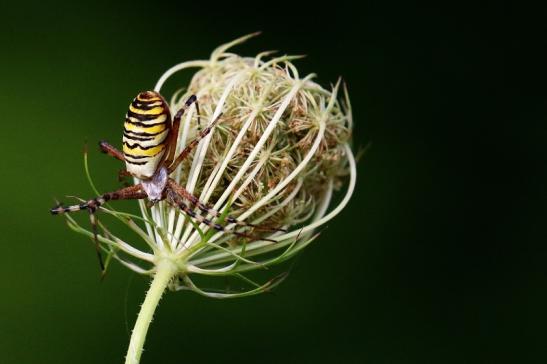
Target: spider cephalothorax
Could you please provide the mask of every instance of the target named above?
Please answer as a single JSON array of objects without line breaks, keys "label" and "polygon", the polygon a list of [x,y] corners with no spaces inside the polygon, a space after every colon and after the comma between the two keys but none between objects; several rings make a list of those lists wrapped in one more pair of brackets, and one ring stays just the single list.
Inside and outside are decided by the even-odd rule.
[{"label": "spider cephalothorax", "polygon": [[[244,237],[258,239],[255,236],[232,230],[227,230],[225,226],[214,220],[221,214],[203,203],[169,176],[197,145],[201,139],[208,135],[220,119],[219,117],[214,120],[175,157],[180,120],[186,109],[195,104],[199,121],[199,108],[195,94],[190,96],[182,108],[176,112],[173,118],[166,102],[158,92],[146,91],[138,94],[131,104],[125,118],[123,136],[123,153],[105,141],[99,142],[100,150],[126,163],[126,173],[140,180],[137,184],[107,193],[77,205],[67,206],[56,206],[50,210],[52,214],[58,214],[83,210],[89,211],[95,237],[95,242],[101,268],[104,272],[104,265],[100,254],[97,236],[97,223],[94,212],[107,201],[129,199],[147,199],[153,203],[164,200],[198,222],[205,224],[218,231],[224,231]],[[238,226],[260,228],[258,226],[240,221],[231,216],[227,216],[224,222]],[[262,228],[266,230],[283,230],[277,229]]]}]

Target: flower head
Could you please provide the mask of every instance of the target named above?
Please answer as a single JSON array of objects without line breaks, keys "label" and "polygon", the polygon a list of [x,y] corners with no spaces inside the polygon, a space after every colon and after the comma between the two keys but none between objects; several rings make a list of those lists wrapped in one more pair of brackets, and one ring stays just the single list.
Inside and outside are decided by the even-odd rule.
[{"label": "flower head", "polygon": [[[116,236],[103,225],[99,239],[104,250],[132,270],[145,274],[154,274],[156,265],[166,259],[176,264],[178,279],[171,281],[170,289],[189,289],[207,296],[221,298],[236,297],[263,292],[280,281],[278,276],[264,284],[256,284],[243,275],[247,272],[268,267],[289,259],[315,239],[317,229],[338,214],[347,203],[354,189],[356,174],[354,158],[349,145],[352,128],[351,108],[347,92],[339,80],[329,91],[313,81],[314,75],[301,77],[292,62],[297,56],[270,57],[270,52],[263,52],[254,57],[242,57],[227,50],[248,39],[250,35],[218,47],[208,60],[184,62],[168,70],[157,83],[155,91],[160,92],[165,82],[175,73],[185,69],[198,68],[188,87],[172,95],[170,107],[173,114],[194,93],[199,101],[200,121],[194,104],[181,120],[177,153],[203,128],[220,116],[220,121],[210,134],[202,140],[192,153],[170,176],[188,191],[216,210],[257,226],[282,227],[284,231],[271,231],[252,228],[244,231],[258,238],[251,240],[198,223],[164,201],[149,207],[140,200],[142,218],[117,211],[108,206],[101,209],[124,222],[148,244],[148,251],[144,251]],[[237,292],[208,291],[198,287],[194,275],[235,276],[252,285],[249,290]],[[344,197],[336,206],[331,206],[333,191],[344,186],[349,175]],[[70,228],[90,236],[91,232],[78,225],[70,216],[66,214]],[[225,223],[228,230],[235,228],[233,224]]]}]

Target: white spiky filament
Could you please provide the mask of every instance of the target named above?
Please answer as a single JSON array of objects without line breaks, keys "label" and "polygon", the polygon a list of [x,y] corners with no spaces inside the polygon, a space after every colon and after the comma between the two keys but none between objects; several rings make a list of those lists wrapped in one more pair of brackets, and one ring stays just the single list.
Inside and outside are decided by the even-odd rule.
[{"label": "white spiky filament", "polygon": [[[184,62],[169,69],[159,80],[154,90],[161,93],[165,83],[175,73],[192,68],[214,72],[223,67],[222,81],[195,85],[183,95],[180,91],[174,95],[170,105],[173,112],[179,108],[191,92],[196,94],[202,110],[202,127],[211,123],[225,111],[227,104],[237,88],[259,79],[264,87],[255,95],[248,95],[246,109],[237,128],[233,129],[227,145],[220,147],[216,145],[213,137],[217,128],[229,128],[221,122],[198,145],[187,161],[179,166],[171,176],[202,201],[212,206],[215,210],[235,215],[238,220],[256,224],[265,223],[285,209],[300,206],[300,211],[284,221],[282,226],[287,232],[273,231],[259,236],[276,241],[258,239],[244,244],[236,243],[233,234],[215,230],[204,224],[197,224],[163,201],[148,209],[144,201],[139,201],[142,217],[131,216],[104,206],[103,210],[123,221],[144,240],[151,252],[141,251],[101,226],[103,232],[99,237],[103,250],[129,268],[141,274],[154,274],[159,263],[167,259],[176,265],[180,279],[171,282],[170,289],[187,289],[210,297],[221,298],[238,297],[264,292],[280,281],[275,279],[246,291],[231,293],[204,291],[190,278],[194,274],[217,276],[234,275],[280,263],[293,256],[309,244],[316,236],[316,230],[339,214],[349,201],[356,185],[356,165],[349,143],[352,126],[351,108],[346,89],[342,88],[343,112],[339,102],[341,87],[340,80],[328,91],[312,81],[314,74],[301,78],[291,60],[300,57],[286,56],[263,60],[271,52],[264,52],[253,58],[245,58],[226,52],[229,48],[246,40],[253,35],[249,35],[217,48],[208,60]],[[264,188],[264,194],[249,202],[248,189],[257,184],[258,176],[273,158],[283,158],[283,154],[274,148],[280,125],[287,122],[286,114],[298,98],[307,98],[316,113],[302,152],[290,167],[275,184]],[[196,109],[193,105],[183,117],[178,138],[177,155],[197,134]],[[316,174],[315,158],[329,148],[336,148],[340,156],[335,172]],[[334,189],[340,184],[344,173],[350,174],[343,198],[334,207],[331,203]],[[303,193],[310,186],[309,175],[325,177],[313,198],[302,199]],[[68,215],[69,225],[74,229],[91,237],[92,233],[83,228]],[[279,86],[267,78],[275,74],[282,75],[284,84]],[[343,124],[341,128],[347,132],[341,136],[333,129]],[[263,118],[260,131],[255,130],[259,116]],[[326,142],[327,137],[339,143],[333,147]],[[256,137],[251,146],[248,140],[250,133]],[[133,220],[142,220],[144,230]],[[227,224],[226,230],[234,229],[234,225]],[[277,93],[272,103],[271,93]]]}]

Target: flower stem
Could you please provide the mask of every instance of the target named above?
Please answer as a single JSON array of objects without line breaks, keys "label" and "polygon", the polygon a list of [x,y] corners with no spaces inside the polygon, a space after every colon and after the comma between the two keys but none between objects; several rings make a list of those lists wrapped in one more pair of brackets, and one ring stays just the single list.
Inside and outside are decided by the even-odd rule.
[{"label": "flower stem", "polygon": [[145,340],[148,329],[153,317],[154,312],[166,287],[171,279],[177,271],[177,267],[170,260],[161,260],[156,267],[156,272],[139,313],[132,333],[128,350],[126,357],[125,364],[138,364],[142,353]]}]

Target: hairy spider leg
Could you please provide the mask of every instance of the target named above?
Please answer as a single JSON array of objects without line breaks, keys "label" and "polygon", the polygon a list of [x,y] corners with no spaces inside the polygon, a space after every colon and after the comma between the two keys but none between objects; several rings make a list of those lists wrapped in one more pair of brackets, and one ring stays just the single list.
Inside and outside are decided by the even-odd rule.
[{"label": "hairy spider leg", "polygon": [[201,140],[207,136],[220,120],[222,112],[211,124],[198,134],[198,136],[191,141],[181,152],[172,164],[168,166],[168,170],[169,174],[173,172],[177,167],[188,155],[199,143]]},{"label": "hairy spider leg", "polygon": [[[124,158],[123,153],[109,143],[105,141],[99,141],[99,147],[102,152],[111,156],[123,162],[125,161]],[[132,185],[124,179],[133,176],[125,169],[121,169],[118,173],[118,182],[122,182],[125,187]]]},{"label": "hairy spider leg", "polygon": [[277,241],[275,240],[254,235],[244,233],[229,229],[222,225],[208,219],[204,216],[197,213],[184,203],[183,199],[170,187],[168,185],[167,190],[167,196],[169,197],[168,201],[174,204],[187,215],[191,218],[195,219],[197,222],[202,223],[210,227],[215,230],[223,232],[250,239],[255,241],[259,240],[268,241],[276,243]]},{"label": "hairy spider leg", "polygon": [[[206,204],[202,202],[195,196],[188,192],[185,188],[181,186],[177,183],[170,177],[167,184],[176,194],[182,198],[187,200],[193,205],[197,207],[202,213],[209,214],[214,217],[217,218],[221,216],[221,213]],[[274,228],[263,226],[258,225],[241,221],[232,216],[228,215],[225,219],[227,223],[232,223],[242,227],[249,227],[257,229],[255,230],[268,231],[276,231],[287,232],[287,230],[279,228]]]},{"label": "hairy spider leg", "polygon": [[196,95],[191,95],[185,103],[177,112],[174,116],[172,126],[170,133],[170,139],[168,143],[169,147],[169,151],[167,156],[165,160],[165,165],[169,166],[172,163],[175,156],[181,119],[187,109],[194,103],[196,107],[198,125],[200,125],[200,118],[201,120],[199,105]]},{"label": "hairy spider leg", "polygon": [[125,161],[123,154],[123,153],[113,146],[107,142],[105,141],[100,141],[99,144],[100,149],[102,152],[107,154],[123,162]]},{"label": "hairy spider leg", "polygon": [[58,206],[51,209],[50,212],[55,215],[79,211],[87,209],[90,215],[90,220],[92,227],[94,237],[95,247],[101,270],[101,273],[104,274],[105,268],[100,249],[98,238],[98,233],[97,220],[95,213],[98,208],[108,201],[113,200],[136,199],[142,199],[148,197],[142,189],[141,183],[133,186],[123,188],[113,192],[109,192],[80,204],[69,206]]}]

